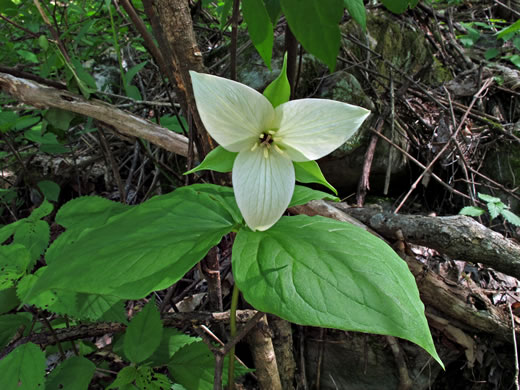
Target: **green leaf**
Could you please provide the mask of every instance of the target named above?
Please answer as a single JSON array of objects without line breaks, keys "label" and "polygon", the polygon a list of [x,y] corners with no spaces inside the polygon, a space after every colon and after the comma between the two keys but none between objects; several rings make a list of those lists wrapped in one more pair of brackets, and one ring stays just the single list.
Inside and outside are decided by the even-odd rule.
[{"label": "green leaf", "polygon": [[50,201],[57,202],[59,197],[60,192],[61,190],[59,185],[53,181],[47,180],[43,180],[37,183],[39,188],[42,192],[46,199]]},{"label": "green leaf", "polygon": [[312,200],[316,200],[323,199],[331,201],[335,201],[337,202],[341,200],[334,196],[324,192],[311,189],[311,188],[296,185],[293,196],[289,205],[288,208],[291,207],[305,204]]},{"label": "green leaf", "polygon": [[56,367],[50,374],[47,379],[45,390],[59,390],[63,389],[88,390],[89,384],[95,371],[96,366],[89,360],[80,356],[73,356]]},{"label": "green leaf", "polygon": [[0,246],[0,289],[10,288],[10,287],[14,286],[15,282],[24,275],[30,262],[30,254],[26,247],[19,244],[13,244],[5,246]]},{"label": "green leaf", "polygon": [[2,374],[2,387],[5,389],[27,390],[44,389],[44,379],[46,363],[45,360],[45,354],[41,351],[39,347],[31,343],[27,343],[20,346],[0,361],[0,371]]},{"label": "green leaf", "polygon": [[394,13],[399,14],[405,12],[408,8],[410,4],[410,0],[382,0],[383,5],[389,10]]},{"label": "green leaf", "polygon": [[500,213],[504,208],[506,206],[501,202],[497,202],[499,203],[487,203],[488,210],[491,217],[491,219],[493,219],[497,218]]},{"label": "green leaf", "polygon": [[221,9],[220,22],[220,27],[222,30],[227,22],[227,19],[230,13],[233,4],[233,0],[224,0],[224,4]]},{"label": "green leaf", "polygon": [[201,341],[182,347],[171,359],[168,365],[168,369],[175,382],[179,383],[189,390],[209,390],[213,389],[214,366],[215,364],[213,355],[206,345]]},{"label": "green leaf", "polygon": [[38,44],[41,48],[43,51],[47,51],[49,48],[49,41],[48,41],[46,36],[44,35],[40,35],[40,36],[38,39]]},{"label": "green leaf", "polygon": [[20,302],[16,294],[16,290],[13,286],[6,289],[0,290],[0,314],[6,313],[18,306]]},{"label": "green leaf", "polygon": [[130,325],[127,327],[124,338],[124,352],[126,357],[133,363],[139,363],[150,357],[160,344],[163,330],[160,314],[156,307],[154,299],[152,299],[144,307],[130,322]]},{"label": "green leaf", "polygon": [[264,0],[265,7],[268,13],[271,20],[272,25],[275,27],[282,11],[281,7],[280,0]]},{"label": "green leaf", "polygon": [[481,193],[477,193],[478,197],[485,202],[490,203],[496,203],[501,202],[501,199],[496,197],[491,196],[486,194]]},{"label": "green leaf", "polygon": [[11,339],[15,335],[19,328],[24,327],[28,334],[29,329],[31,325],[31,315],[28,313],[19,313],[17,314],[8,314],[0,316],[0,348],[3,348]]},{"label": "green leaf", "polygon": [[242,229],[238,232],[233,248],[232,264],[235,280],[246,301],[258,310],[270,313],[297,324],[396,336],[412,341],[426,350],[442,365],[434,347],[415,280],[404,261],[384,242],[365,231],[350,224],[318,216],[313,217],[301,216],[284,217],[269,230],[262,232],[253,232],[248,229]]},{"label": "green leaf", "polygon": [[507,35],[514,33],[520,30],[520,19],[516,21],[516,22],[509,26],[503,29],[496,33],[497,38],[503,38]]},{"label": "green leaf", "polygon": [[508,222],[516,226],[520,226],[520,217],[517,216],[517,215],[506,209],[505,209],[500,212],[500,213]]},{"label": "green leaf", "polygon": [[485,212],[486,211],[478,207],[471,206],[467,206],[463,208],[462,208],[459,213],[460,215],[464,215],[468,216],[477,217],[483,215]]},{"label": "green leaf", "polygon": [[106,390],[120,388],[120,390],[123,386],[128,385],[132,383],[136,380],[137,376],[137,368],[134,366],[127,366],[119,371],[115,381],[109,386],[108,386]]},{"label": "green leaf", "polygon": [[236,202],[236,201],[232,187],[228,187],[210,184],[195,184],[190,186],[191,189],[198,192],[208,194],[214,201],[218,202],[221,206],[227,210],[232,217],[234,222],[239,225],[243,223],[243,218]]},{"label": "green leaf", "polygon": [[154,352],[144,363],[155,367],[168,364],[171,357],[180,349],[186,345],[193,344],[191,343],[202,341],[200,338],[187,335],[174,328],[164,328],[161,341],[158,348]]},{"label": "green leaf", "polygon": [[268,13],[262,0],[242,0],[242,11],[244,19],[247,24],[248,30],[251,40],[268,68],[271,69],[271,61],[274,37],[273,32],[273,26]]},{"label": "green leaf", "polygon": [[184,173],[186,175],[194,173],[203,170],[211,170],[223,173],[230,172],[232,171],[233,164],[236,157],[239,154],[235,152],[230,152],[225,149],[221,146],[218,146],[206,155],[205,159],[196,167]]},{"label": "green leaf", "polygon": [[[179,115],[179,120],[176,116],[165,115],[160,118],[160,125],[168,129],[177,133],[184,134],[184,130],[185,130],[187,131],[189,127],[187,122],[185,118],[183,116]],[[184,129],[183,128],[179,122],[180,118],[180,121],[184,127]]]},{"label": "green leaf", "polygon": [[339,51],[341,36],[339,28],[339,23],[343,15],[344,5],[342,0],[328,0],[326,7],[321,0],[281,0],[281,5],[291,29],[295,36],[307,51],[320,59],[328,66],[332,72],[336,65],[336,61]]},{"label": "green leaf", "polygon": [[104,224],[85,229],[82,223],[72,226],[55,241],[46,252],[46,260],[48,265],[26,299],[31,299],[46,290],[55,289],[104,295],[111,295],[124,299],[140,299],[152,291],[166,288],[176,282],[227,234],[231,231],[236,223],[224,205],[226,201],[217,196],[195,191],[189,187],[184,187],[169,194],[153,198],[140,205],[131,207],[127,210],[109,218]]},{"label": "green leaf", "polygon": [[516,54],[509,56],[503,58],[507,59],[517,67],[520,68],[520,55]]},{"label": "green leaf", "polygon": [[58,129],[62,130],[67,131],[69,130],[71,121],[74,119],[75,115],[73,112],[59,109],[55,108],[50,108],[45,115],[45,119],[53,126]]},{"label": "green leaf", "polygon": [[53,211],[54,207],[53,205],[46,200],[44,200],[40,206],[34,210],[33,210],[31,214],[28,218],[28,220],[32,221],[36,221],[41,219],[47,216]]},{"label": "green leaf", "polygon": [[490,48],[485,52],[484,56],[486,60],[490,60],[498,56],[500,53],[499,49],[495,48]]},{"label": "green leaf", "polygon": [[29,62],[33,63],[37,63],[39,62],[37,56],[33,53],[26,50],[17,50],[17,53],[24,59]]},{"label": "green leaf", "polygon": [[30,270],[43,253],[48,246],[50,238],[50,229],[48,223],[41,220],[21,224],[15,231],[13,243],[22,245],[30,252],[30,262],[28,265],[28,270]]},{"label": "green leaf", "polygon": [[285,53],[284,58],[283,65],[279,75],[276,79],[267,86],[263,93],[263,94],[271,103],[275,107],[288,101],[289,101],[291,92],[289,83],[286,72],[287,66],[287,53]]},{"label": "green leaf", "polygon": [[344,0],[345,7],[352,18],[362,27],[363,31],[366,31],[366,12],[363,0]]},{"label": "green leaf", "polygon": [[323,175],[319,166],[316,161],[308,161],[306,162],[293,162],[295,170],[295,174],[296,180],[302,183],[315,183],[320,184],[326,187],[331,190],[334,194],[338,194],[336,189],[327,181]]},{"label": "green leaf", "polygon": [[144,366],[140,366],[137,370],[137,374],[135,382],[137,388],[145,390],[163,390],[170,389],[172,385],[171,381],[169,379],[166,375],[154,372],[152,368]]}]

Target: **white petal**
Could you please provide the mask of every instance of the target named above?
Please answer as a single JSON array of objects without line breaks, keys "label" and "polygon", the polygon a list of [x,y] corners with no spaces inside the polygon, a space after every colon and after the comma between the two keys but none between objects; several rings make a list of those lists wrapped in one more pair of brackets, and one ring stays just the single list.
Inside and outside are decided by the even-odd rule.
[{"label": "white petal", "polygon": [[277,134],[290,157],[295,161],[305,161],[318,159],[328,154],[340,146],[357,131],[360,126],[370,113],[370,111],[360,107],[340,102],[323,99],[301,99],[287,102],[275,108],[275,127],[279,128]]},{"label": "white petal", "polygon": [[229,151],[236,152],[252,147],[262,132],[271,127],[274,116],[274,110],[271,104],[262,94],[247,86],[234,81],[219,77],[190,71],[197,108],[203,123],[210,135],[222,146]]},{"label": "white petal", "polygon": [[232,174],[234,192],[238,206],[248,226],[253,230],[266,230],[278,221],[288,206],[293,194],[295,185],[295,177],[293,163],[286,155],[278,153],[273,147],[269,151],[267,159],[264,155],[264,147],[258,147],[253,151],[247,150],[239,153],[234,163]]}]

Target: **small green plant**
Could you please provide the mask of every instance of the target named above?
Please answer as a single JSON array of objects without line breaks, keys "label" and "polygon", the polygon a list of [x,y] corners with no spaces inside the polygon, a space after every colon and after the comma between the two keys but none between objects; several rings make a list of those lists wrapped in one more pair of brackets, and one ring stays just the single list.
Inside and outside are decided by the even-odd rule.
[{"label": "small green plant", "polygon": [[[483,201],[486,202],[488,212],[492,220],[496,218],[500,215],[507,221],[512,224],[516,226],[520,226],[520,217],[508,210],[509,206],[505,205],[500,198],[494,197],[489,195],[478,193],[478,197]],[[475,217],[483,215],[487,211],[479,207],[471,206],[467,206],[460,210],[459,214],[464,215]]]}]

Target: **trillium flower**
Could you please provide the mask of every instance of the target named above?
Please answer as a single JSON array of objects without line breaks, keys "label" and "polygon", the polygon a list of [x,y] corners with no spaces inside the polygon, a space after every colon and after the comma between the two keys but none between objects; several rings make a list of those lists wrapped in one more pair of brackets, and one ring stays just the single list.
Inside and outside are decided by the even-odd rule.
[{"label": "trillium flower", "polygon": [[233,189],[238,206],[249,228],[262,231],[268,229],[278,221],[290,203],[295,187],[295,170],[292,162],[304,162],[318,159],[330,153],[341,145],[355,133],[370,112],[364,108],[340,102],[323,99],[305,99],[289,101],[274,108],[267,98],[252,88],[237,82],[223,78],[190,71],[197,108],[203,123],[210,135],[226,150],[238,153],[233,165],[232,173]]}]

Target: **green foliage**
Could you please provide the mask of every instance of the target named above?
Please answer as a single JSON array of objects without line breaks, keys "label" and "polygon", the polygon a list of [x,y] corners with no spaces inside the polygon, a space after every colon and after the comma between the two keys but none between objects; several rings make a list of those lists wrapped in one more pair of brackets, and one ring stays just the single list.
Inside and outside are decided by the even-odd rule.
[{"label": "green foliage", "polygon": [[124,339],[124,348],[125,356],[133,363],[139,363],[149,358],[158,347],[161,341],[163,329],[160,314],[156,308],[154,300],[151,300],[132,320],[126,331]]},{"label": "green foliage", "polygon": [[184,173],[185,175],[194,173],[199,171],[206,170],[212,170],[217,172],[226,173],[232,171],[233,164],[235,159],[238,154],[237,152],[230,152],[225,149],[219,145],[209,153],[208,153],[203,161],[196,167]]},{"label": "green foliage", "polygon": [[369,233],[350,224],[321,217],[296,216],[283,218],[270,229],[264,232],[253,232],[248,229],[242,229],[238,232],[234,246],[232,260],[234,277],[247,302],[259,310],[275,314],[289,321],[300,324],[390,335],[407,339],[423,347],[442,365],[435,350],[415,281],[406,264],[389,246]]},{"label": "green foliage", "polygon": [[[492,220],[496,218],[500,215],[507,221],[512,224],[516,226],[520,226],[520,217],[508,210],[509,207],[502,202],[500,198],[494,197],[486,194],[478,193],[478,197],[486,203],[487,209]],[[475,217],[483,215],[486,211],[481,208],[473,206],[466,206],[460,210],[459,214],[464,215]]]},{"label": "green foliage", "polygon": [[331,72],[335,68],[336,64],[336,60],[339,50],[341,38],[339,27],[339,22],[343,15],[344,5],[341,0],[330,0],[325,7],[321,0],[281,0],[281,5],[292,32],[300,42],[305,49],[320,59],[328,66]]},{"label": "green foliage", "polygon": [[336,189],[328,182],[321,171],[318,164],[314,161],[308,161],[306,162],[294,162],[296,180],[302,183],[315,183],[320,184],[326,187],[331,190],[334,194],[338,194]]},{"label": "green foliage", "polygon": [[363,0],[344,0],[344,5],[348,12],[357,23],[362,27],[363,31],[367,30],[366,29],[366,11],[364,5]]},{"label": "green foliage", "polygon": [[273,26],[263,0],[242,0],[242,12],[248,27],[248,31],[252,42],[269,69],[271,68],[271,61],[274,37],[273,32]]},{"label": "green foliage", "polygon": [[45,355],[37,345],[30,343],[26,343],[17,348],[5,358],[0,361],[0,372],[2,372],[2,384],[3,388],[8,389],[27,390],[44,389],[45,361]]},{"label": "green foliage", "polygon": [[50,373],[46,381],[45,390],[52,390],[69,389],[80,390],[87,390],[94,373],[96,366],[89,360],[80,356],[73,356],[60,364]]}]

